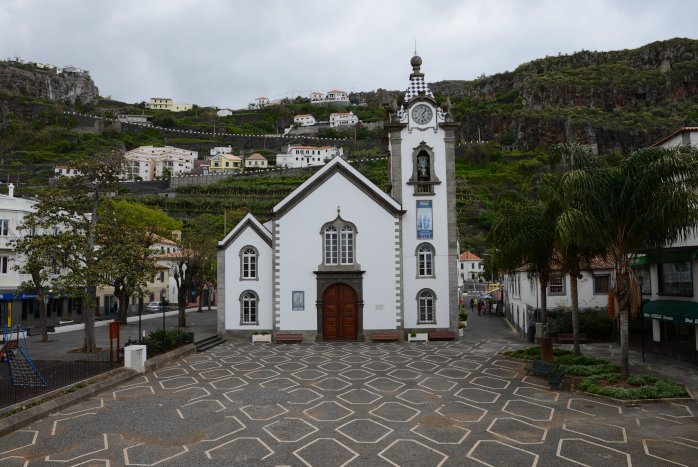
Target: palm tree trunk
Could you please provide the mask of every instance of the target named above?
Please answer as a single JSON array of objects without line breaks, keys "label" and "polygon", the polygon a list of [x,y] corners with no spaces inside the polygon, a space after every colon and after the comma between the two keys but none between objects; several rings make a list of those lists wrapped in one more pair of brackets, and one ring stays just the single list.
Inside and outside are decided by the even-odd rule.
[{"label": "palm tree trunk", "polygon": [[572,271],[569,273],[570,279],[571,309],[574,347],[574,356],[580,356],[581,354],[579,336],[579,315],[578,296],[577,271]]},{"label": "palm tree trunk", "polygon": [[546,295],[547,289],[547,284],[543,280],[539,280],[541,301],[541,321],[543,325],[543,337],[548,337],[548,330],[546,325],[547,321],[547,293]]},{"label": "palm tree trunk", "polygon": [[619,318],[620,322],[621,357],[621,370],[620,379],[625,382],[629,376],[629,307],[622,307],[621,309]]}]

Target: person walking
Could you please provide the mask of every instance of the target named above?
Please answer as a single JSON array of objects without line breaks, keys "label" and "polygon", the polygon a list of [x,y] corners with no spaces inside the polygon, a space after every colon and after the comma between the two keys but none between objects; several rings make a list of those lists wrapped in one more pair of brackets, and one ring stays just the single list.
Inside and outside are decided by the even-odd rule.
[{"label": "person walking", "polygon": [[477,303],[477,307],[478,315],[480,315],[482,310],[482,305],[481,301],[478,301]]}]

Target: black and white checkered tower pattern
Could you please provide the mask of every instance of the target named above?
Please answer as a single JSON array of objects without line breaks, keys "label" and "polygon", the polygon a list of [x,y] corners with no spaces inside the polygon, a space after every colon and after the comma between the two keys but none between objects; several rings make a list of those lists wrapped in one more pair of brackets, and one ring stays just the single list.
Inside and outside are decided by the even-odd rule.
[{"label": "black and white checkered tower pattern", "polygon": [[411,60],[411,64],[413,67],[413,72],[410,76],[410,84],[405,94],[404,101],[406,103],[411,99],[421,93],[430,97],[434,97],[431,91],[424,80],[424,76],[420,71],[420,67],[422,63],[421,57],[415,55]]}]

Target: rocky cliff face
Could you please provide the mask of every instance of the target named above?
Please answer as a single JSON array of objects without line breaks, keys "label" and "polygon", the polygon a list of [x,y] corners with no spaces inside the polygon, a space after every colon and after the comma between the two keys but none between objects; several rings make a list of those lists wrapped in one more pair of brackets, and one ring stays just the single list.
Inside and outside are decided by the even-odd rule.
[{"label": "rocky cliff face", "polygon": [[73,105],[77,103],[92,105],[96,103],[99,95],[98,89],[88,74],[80,72],[64,73],[58,73],[54,70],[47,70],[36,68],[18,66],[11,63],[0,63],[0,88],[13,93],[42,99],[65,102]]},{"label": "rocky cliff face", "polygon": [[[545,148],[557,142],[574,142],[597,145],[600,153],[628,153],[651,144],[682,126],[698,126],[698,41],[678,38],[649,44],[638,49],[607,52],[582,51],[571,55],[544,58],[520,65],[516,70],[470,81],[444,81],[428,84],[436,96],[450,96],[454,106],[454,116],[462,124],[461,141],[477,140],[478,134],[484,139],[500,142],[505,134],[521,149]],[[366,101],[384,99],[384,91],[372,96],[365,93],[359,96]]]}]

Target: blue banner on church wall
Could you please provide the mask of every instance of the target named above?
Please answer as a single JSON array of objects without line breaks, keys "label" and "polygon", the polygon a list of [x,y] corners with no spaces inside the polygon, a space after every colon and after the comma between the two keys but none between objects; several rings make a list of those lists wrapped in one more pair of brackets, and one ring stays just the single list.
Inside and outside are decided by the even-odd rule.
[{"label": "blue banner on church wall", "polygon": [[433,237],[432,200],[417,200],[417,239],[432,239]]}]

